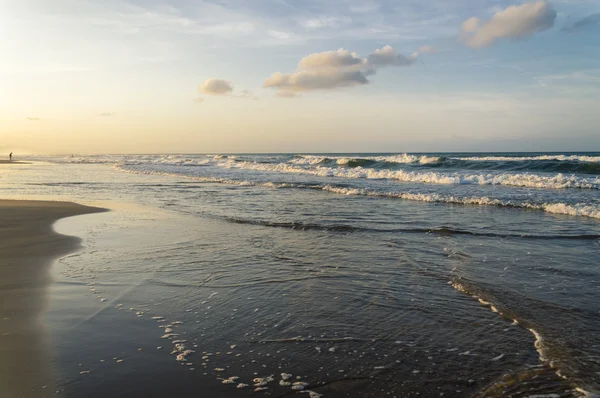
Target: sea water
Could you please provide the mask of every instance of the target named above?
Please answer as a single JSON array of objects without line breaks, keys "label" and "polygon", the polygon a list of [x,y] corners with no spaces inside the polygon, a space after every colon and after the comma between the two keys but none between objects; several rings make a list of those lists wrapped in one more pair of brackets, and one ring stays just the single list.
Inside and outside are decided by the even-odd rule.
[{"label": "sea water", "polygon": [[[129,357],[121,357],[121,346],[105,358],[92,350],[88,357],[98,357],[97,366],[78,370],[75,378],[112,374],[118,380],[118,366],[144,361],[144,354],[179,366],[168,377],[176,384],[218,388],[218,396],[241,396],[251,391],[280,395],[300,391],[327,396],[576,396],[598,394],[600,385],[600,153],[430,153],[396,154],[140,155],[104,155],[81,157],[39,157],[0,179],[0,190],[5,197],[61,198],[116,206],[112,215],[87,215],[89,227],[81,226],[85,249],[63,259],[55,266],[58,291],[75,283],[90,304],[67,320],[59,314],[72,305],[73,289],[53,314],[65,324],[110,324],[112,340],[124,339]],[[130,319],[140,325],[127,339],[115,319]],[[143,211],[119,210],[120,203],[135,203],[145,206]],[[137,353],[135,334],[147,344]],[[86,385],[68,384],[74,393]],[[112,367],[98,367],[99,359],[107,361]]]}]

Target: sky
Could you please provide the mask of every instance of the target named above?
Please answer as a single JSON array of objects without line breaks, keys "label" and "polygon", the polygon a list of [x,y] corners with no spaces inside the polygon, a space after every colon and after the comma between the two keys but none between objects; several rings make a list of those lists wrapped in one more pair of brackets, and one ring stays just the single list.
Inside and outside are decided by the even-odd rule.
[{"label": "sky", "polygon": [[402,0],[0,0],[0,150],[23,154],[154,153],[502,151],[600,151],[600,0]]}]

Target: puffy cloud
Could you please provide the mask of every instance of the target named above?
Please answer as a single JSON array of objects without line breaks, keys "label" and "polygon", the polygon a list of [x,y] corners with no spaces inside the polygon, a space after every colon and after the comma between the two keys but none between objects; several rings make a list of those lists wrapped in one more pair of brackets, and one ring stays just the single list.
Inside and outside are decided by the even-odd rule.
[{"label": "puffy cloud", "polygon": [[562,31],[570,32],[574,32],[587,27],[600,23],[600,13],[595,13],[575,21],[568,25],[563,28]]},{"label": "puffy cloud", "polygon": [[299,68],[303,69],[324,68],[334,68],[351,67],[356,65],[360,65],[365,63],[364,59],[360,58],[356,53],[351,53],[347,50],[343,49],[339,49],[336,51],[331,51],[311,54],[301,59],[299,63]]},{"label": "puffy cloud", "polygon": [[557,13],[547,1],[543,0],[523,4],[518,6],[511,6],[494,14],[490,20],[486,21],[482,21],[474,16],[461,24],[460,39],[468,46],[474,48],[480,48],[489,46],[495,43],[497,40],[505,38],[516,39],[528,37],[534,34],[548,29],[552,27],[556,19]]},{"label": "puffy cloud", "polygon": [[362,58],[357,54],[344,49],[311,54],[301,59],[295,72],[291,73],[274,73],[264,81],[263,87],[277,89],[277,95],[281,97],[293,97],[300,92],[319,90],[327,90],[345,87],[365,85],[369,83],[368,76],[375,74],[376,68],[386,66],[407,66],[415,63],[417,53],[407,57],[396,53],[392,46],[387,46],[376,50],[366,58]]},{"label": "puffy cloud", "polygon": [[480,22],[479,18],[475,17],[471,17],[465,21],[461,24],[461,32],[466,33],[472,33],[476,31],[480,24]]},{"label": "puffy cloud", "polygon": [[215,78],[211,78],[200,84],[199,89],[200,93],[210,95],[224,95],[229,94],[233,91],[233,87],[231,83],[225,80]]},{"label": "puffy cloud", "polygon": [[367,84],[370,83],[362,70],[346,70],[333,68],[326,70],[304,70],[289,74],[285,74],[277,72],[273,74],[263,82],[263,88],[277,88],[287,96],[291,93],[323,89],[329,89]]},{"label": "puffy cloud", "polygon": [[323,90],[368,84],[367,76],[369,72],[367,61],[356,54],[344,49],[311,54],[301,59],[296,72],[290,73],[274,73],[264,81],[263,87],[277,89],[279,96],[290,97],[299,92],[317,90]]},{"label": "puffy cloud", "polygon": [[[203,94],[215,96],[223,96],[227,98],[235,98],[257,100],[259,98],[250,91],[246,89],[234,94],[234,88],[231,82],[222,79],[210,78],[199,85],[199,92]],[[197,103],[202,103],[206,100],[202,97],[199,97],[194,100]]]},{"label": "puffy cloud", "polygon": [[413,64],[417,60],[418,53],[414,53],[410,56],[406,56],[398,54],[391,46],[387,45],[380,49],[377,49],[369,55],[368,59],[368,63],[374,67],[389,66],[408,66]]}]

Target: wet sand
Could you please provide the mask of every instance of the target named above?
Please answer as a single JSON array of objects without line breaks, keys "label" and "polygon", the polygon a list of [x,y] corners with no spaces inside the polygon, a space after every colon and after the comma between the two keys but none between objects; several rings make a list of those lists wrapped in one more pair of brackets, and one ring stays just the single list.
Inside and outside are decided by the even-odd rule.
[{"label": "wet sand", "polygon": [[17,397],[43,396],[43,391],[47,391],[49,396],[53,392],[51,383],[53,379],[43,325],[40,320],[40,316],[45,306],[46,288],[50,281],[48,270],[53,259],[76,249],[80,239],[57,234],[53,230],[52,225],[57,219],[83,214],[98,212],[105,210],[64,202],[20,201],[0,200],[0,376],[0,390],[5,397]]},{"label": "wet sand", "polygon": [[16,161],[4,160],[0,160],[0,164],[31,164],[28,162]]}]

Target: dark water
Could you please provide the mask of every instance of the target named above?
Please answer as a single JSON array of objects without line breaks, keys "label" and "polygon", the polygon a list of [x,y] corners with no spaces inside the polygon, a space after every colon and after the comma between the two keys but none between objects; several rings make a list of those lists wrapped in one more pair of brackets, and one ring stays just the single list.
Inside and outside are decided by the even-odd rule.
[{"label": "dark water", "polygon": [[[264,393],[284,397],[297,392],[278,384],[285,372],[311,384],[306,388],[327,397],[432,396],[577,396],[600,391],[600,200],[599,153],[574,154],[248,155],[148,155],[45,159],[61,165],[35,164],[0,180],[3,194],[58,197],[109,202],[133,202],[168,211],[169,217],[117,210],[95,228],[84,230],[89,248],[61,261],[59,286],[76,285],[99,310],[79,316],[92,323],[120,325],[115,319],[132,319],[137,326],[115,333],[114,342],[128,333],[153,350],[152,358],[162,358],[175,365],[182,348],[193,350],[178,367],[165,372],[174,386],[202,386],[205,396],[248,396],[251,387],[236,389],[237,383],[253,384],[252,378],[275,375]],[[119,367],[113,365],[90,372],[97,377],[119,379]],[[90,388],[83,381],[64,384],[73,395]],[[125,363],[141,363],[136,378],[147,374],[136,350]],[[160,340],[167,323],[177,335]],[[185,346],[170,355],[173,340],[180,339]],[[221,382],[232,376],[240,377],[232,385]]]}]

